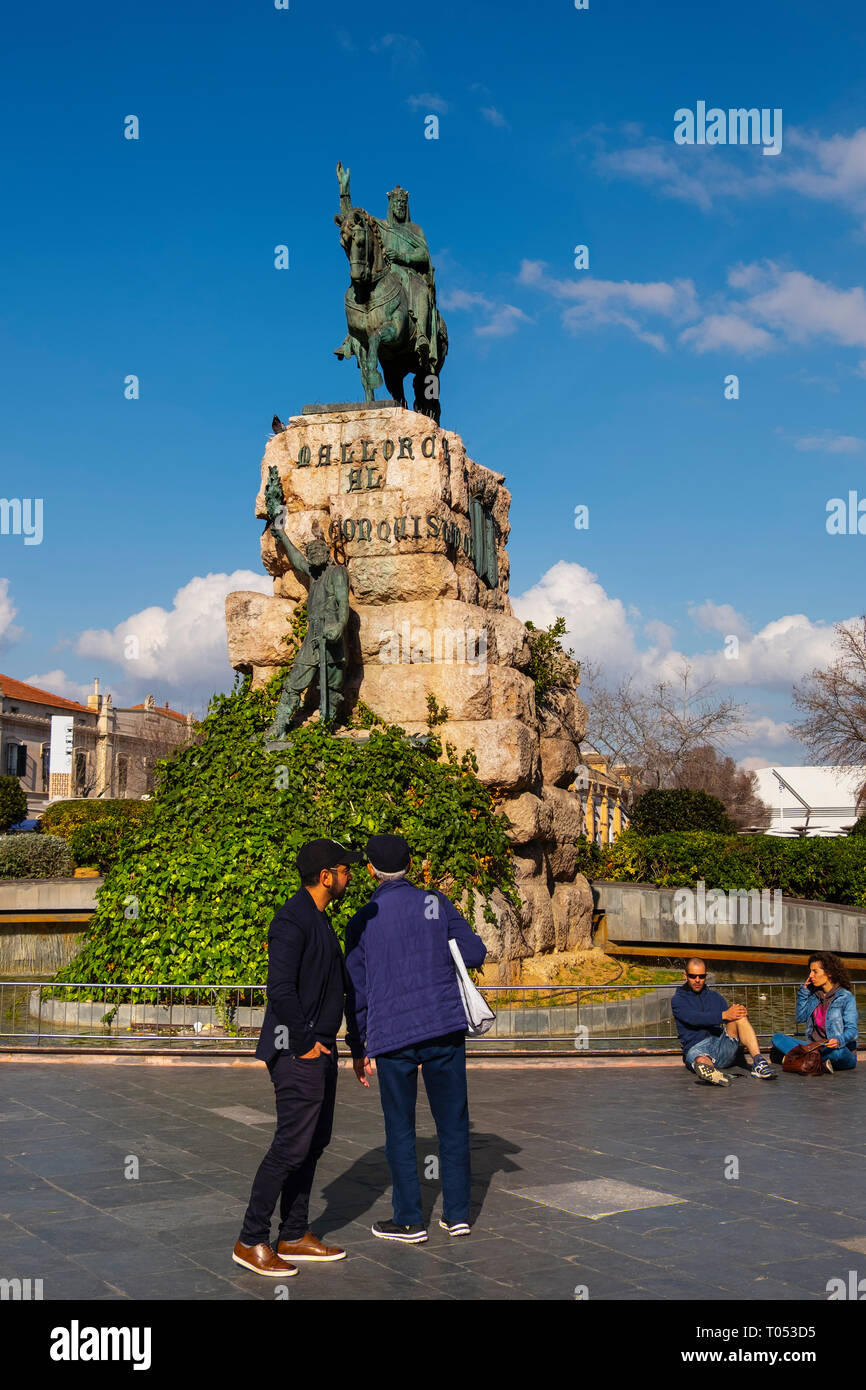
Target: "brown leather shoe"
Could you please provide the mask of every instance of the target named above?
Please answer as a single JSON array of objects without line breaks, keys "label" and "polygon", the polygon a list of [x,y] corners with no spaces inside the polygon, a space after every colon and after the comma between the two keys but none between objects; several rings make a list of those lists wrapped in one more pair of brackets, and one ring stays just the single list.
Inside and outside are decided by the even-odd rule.
[{"label": "brown leather shoe", "polygon": [[290,1277],[299,1273],[298,1269],[292,1264],[280,1259],[269,1244],[261,1243],[255,1246],[244,1246],[239,1240],[233,1250],[232,1259],[245,1268],[264,1276],[273,1277]]},{"label": "brown leather shoe", "polygon": [[319,1262],[337,1261],[346,1257],[346,1252],[343,1248],[327,1246],[318,1240],[312,1232],[308,1231],[300,1240],[293,1242],[280,1241],[277,1246],[277,1254],[280,1259]]}]

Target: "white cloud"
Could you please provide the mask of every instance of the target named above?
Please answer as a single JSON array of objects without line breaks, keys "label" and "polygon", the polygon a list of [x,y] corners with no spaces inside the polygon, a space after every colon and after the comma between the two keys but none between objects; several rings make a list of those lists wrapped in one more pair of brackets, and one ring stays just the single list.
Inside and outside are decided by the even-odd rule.
[{"label": "white cloud", "polygon": [[393,66],[396,70],[406,64],[413,64],[419,61],[424,51],[422,44],[413,37],[395,33],[388,33],[371,43],[370,48],[372,52],[385,54],[390,57]]},{"label": "white cloud", "polygon": [[747,288],[763,287],[738,307],[753,320],[761,322],[793,343],[804,343],[822,336],[846,346],[866,347],[866,293],[859,285],[843,291],[800,271],[784,271],[773,262],[768,261],[761,264],[739,268],[740,286]]},{"label": "white cloud", "polygon": [[814,623],[804,614],[793,614],[774,619],[757,632],[736,633],[739,639],[738,654],[733,658],[727,657],[722,643],[717,651],[695,655],[689,659],[702,678],[712,677],[733,685],[750,685],[770,690],[790,692],[792,684],[814,668],[828,665],[833,658],[835,646],[833,624]]},{"label": "white cloud", "polygon": [[691,344],[698,353],[720,350],[733,350],[746,355],[770,350],[774,345],[774,338],[765,329],[750,323],[736,313],[709,314],[699,323],[684,330],[680,335],[680,343]]},{"label": "white cloud", "polygon": [[[78,635],[76,653],[83,657],[95,657],[117,665],[123,672],[124,681],[139,686],[154,681],[177,690],[210,691],[224,688],[231,677],[227,651],[224,608],[226,595],[237,590],[272,593],[272,579],[254,571],[240,570],[230,574],[213,574],[194,578],[176,592],[170,610],[154,605],[133,614],[110,630],[89,629]],[[127,638],[137,638],[138,658],[127,659]]]},{"label": "white cloud", "polygon": [[500,301],[493,300],[478,292],[457,289],[441,296],[442,307],[448,310],[455,309],[484,315],[484,321],[475,324],[473,331],[478,337],[502,337],[509,336],[516,332],[521,323],[531,322],[530,316],[516,306]]},{"label": "white cloud", "polygon": [[672,142],[652,137],[640,145],[613,151],[602,150],[596,157],[596,166],[601,172],[634,180],[668,197],[695,204],[706,212],[719,202],[738,197],[744,197],[758,189],[769,191],[772,187],[775,170],[766,168],[767,160],[758,161],[755,157],[760,151],[740,147],[674,146]]},{"label": "white cloud", "polygon": [[861,452],[866,446],[866,441],[858,437],[843,435],[832,435],[827,433],[817,436],[804,436],[795,440],[794,446],[798,451],[809,452],[821,452],[839,454],[855,454]]},{"label": "white cloud", "polygon": [[537,583],[520,595],[511,595],[514,612],[523,621],[530,620],[538,627],[547,627],[559,616],[565,616],[569,635],[564,645],[574,647],[577,657],[620,667],[630,667],[637,657],[633,631],[623,602],[608,596],[594,574],[580,564],[562,560],[545,572]]},{"label": "white cloud", "polygon": [[[689,614],[699,629],[720,634],[714,650],[686,653],[673,646],[674,628],[655,619],[644,622],[638,610],[607,593],[595,574],[577,563],[560,560],[544,573],[536,584],[511,599],[516,616],[544,629],[562,615],[568,624],[563,644],[574,649],[577,658],[602,665],[608,682],[631,673],[639,685],[648,686],[663,680],[676,681],[684,661],[690,665],[694,684],[714,679],[722,693],[753,687],[755,691],[743,734],[731,742],[753,751],[793,745],[788,726],[760,710],[761,691],[776,699],[780,693],[789,698],[793,684],[814,669],[828,666],[837,655],[833,624],[812,621],[804,614],[783,615],[752,633],[746,620],[732,605],[706,601],[689,605]],[[738,636],[738,655],[730,659],[723,638],[732,634]]]},{"label": "white cloud", "polygon": [[849,136],[837,134],[825,139],[813,134],[797,130],[787,133],[788,144],[800,150],[806,162],[803,167],[790,169],[785,181],[798,191],[818,199],[835,201],[859,213],[866,211],[866,128],[860,128]]},{"label": "white cloud", "polygon": [[769,759],[756,755],[746,757],[741,760],[738,765],[745,771],[755,771],[772,765]]},{"label": "white cloud", "polygon": [[587,275],[570,280],[549,276],[544,262],[523,259],[517,278],[519,284],[539,291],[568,306],[562,311],[562,326],[574,333],[613,324],[626,328],[640,340],[665,351],[668,341],[648,320],[661,319],[680,327],[678,342],[699,352],[734,351],[748,355],[791,344],[804,345],[823,338],[844,346],[866,347],[866,291],[858,285],[844,290],[797,270],[785,270],[771,261],[733,266],[726,276],[730,291],[745,293],[745,299],[721,292],[701,305],[693,280],[635,282],[599,280]]},{"label": "white cloud", "polygon": [[12,645],[21,638],[24,632],[23,628],[14,624],[13,620],[18,611],[13,601],[9,591],[10,582],[8,578],[0,578],[0,647],[4,648]]},{"label": "white cloud", "polygon": [[450,103],[436,94],[428,93],[407,97],[407,104],[414,109],[422,109],[426,111],[438,112],[442,114],[447,113],[450,109]]},{"label": "white cloud", "polygon": [[695,317],[699,310],[694,284],[691,280],[645,282],[600,280],[587,275],[575,280],[558,279],[546,274],[546,263],[524,259],[521,263],[518,279],[520,284],[542,291],[554,299],[567,302],[568,306],[562,313],[563,326],[576,333],[586,329],[609,325],[625,327],[639,339],[661,351],[666,350],[666,341],[660,333],[648,329],[637,315],[658,317],[679,322]]},{"label": "white cloud", "polygon": [[[87,704],[87,696],[93,692],[93,682],[78,682],[67,676],[63,669],[55,669],[44,673],[28,675],[25,682],[54,695],[58,695],[82,704]],[[100,681],[100,693],[105,694],[109,689]]]},{"label": "white cloud", "polygon": [[709,599],[702,603],[689,605],[689,613],[696,626],[704,630],[720,633],[724,635],[747,636],[749,632],[748,622],[731,604],[717,604]]},{"label": "white cloud", "polygon": [[[742,732],[730,739],[732,748],[755,744],[767,746],[771,748],[786,747],[792,745],[792,737],[788,725],[774,720],[767,715],[745,719]],[[770,760],[760,755],[753,755],[742,758],[739,765],[748,771],[771,765]]]},{"label": "white cloud", "polygon": [[[706,211],[735,199],[747,199],[792,191],[802,196],[835,203],[859,217],[866,215],[866,127],[847,135],[835,134],[827,138],[788,126],[785,131],[785,161],[761,159],[759,147],[690,145],[674,146],[671,140],[652,137],[616,150],[606,149],[597,131],[596,167],[606,175],[631,179],[667,197],[692,203]],[[624,126],[621,132],[631,139],[641,139]]]},{"label": "white cloud", "polygon": [[503,114],[494,106],[480,108],[480,113],[485,120],[492,125],[498,128],[510,128],[509,123]]}]

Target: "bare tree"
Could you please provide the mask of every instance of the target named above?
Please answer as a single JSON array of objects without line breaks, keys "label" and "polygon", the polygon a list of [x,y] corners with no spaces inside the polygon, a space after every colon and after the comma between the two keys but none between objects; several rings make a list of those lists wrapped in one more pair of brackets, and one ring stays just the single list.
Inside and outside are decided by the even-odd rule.
[{"label": "bare tree", "polygon": [[581,663],[582,693],[589,708],[588,740],[615,765],[622,765],[632,783],[645,787],[666,787],[676,785],[676,776],[688,754],[703,746],[715,747],[742,730],[746,707],[716,695],[716,683],[712,678],[694,687],[691,681],[691,667],[687,661],[680,666],[676,681],[661,681],[648,688],[639,686],[634,675],[625,676],[614,689],[606,686],[601,668],[593,663]]},{"label": "bare tree", "polygon": [[836,637],[836,658],[826,670],[815,669],[793,688],[793,702],[806,716],[802,721],[791,726],[789,731],[807,747],[811,761],[839,766],[860,764],[866,761],[866,613],[858,619],[834,625]]},{"label": "bare tree", "polygon": [[757,790],[757,779],[754,773],[739,768],[730,756],[720,756],[717,750],[708,744],[690,750],[685,754],[675,776],[673,786],[709,793],[723,803],[731,819],[738,830],[753,828],[765,830],[770,826],[773,810],[760,799]]}]

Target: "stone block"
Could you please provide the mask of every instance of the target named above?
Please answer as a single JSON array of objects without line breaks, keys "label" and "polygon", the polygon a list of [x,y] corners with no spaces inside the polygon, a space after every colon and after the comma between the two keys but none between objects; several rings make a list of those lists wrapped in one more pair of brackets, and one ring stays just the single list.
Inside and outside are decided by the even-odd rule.
[{"label": "stone block", "polygon": [[552,786],[570,786],[575,780],[575,770],[580,760],[579,748],[570,740],[565,738],[541,736],[540,741],[540,748],[544,780]]},{"label": "stone block", "polygon": [[458,599],[459,591],[457,572],[445,554],[421,554],[356,555],[348,561],[348,568],[352,593],[359,604],[387,604],[393,601],[415,600]]},{"label": "stone block", "polygon": [[542,798],[550,808],[552,821],[550,838],[558,842],[570,841],[574,843],[582,838],[583,814],[579,799],[574,793],[555,787],[544,785],[542,792]]},{"label": "stone block", "polygon": [[359,619],[360,655],[365,662],[399,662],[401,666],[421,664],[432,661],[436,664],[466,662],[471,665],[490,664],[490,615],[481,607],[450,598],[435,600],[425,598],[381,604],[359,603],[353,597],[352,605]]},{"label": "stone block", "polygon": [[427,716],[427,697],[432,694],[440,705],[446,705],[451,719],[457,721],[484,721],[489,719],[491,705],[489,676],[487,671],[467,664],[435,664],[397,665],[368,662],[364,667],[359,697],[385,721],[402,725],[425,723]]},{"label": "stone block", "polygon": [[553,817],[550,805],[532,792],[526,791],[516,797],[503,802],[500,809],[507,815],[512,824],[511,829],[507,832],[509,840],[516,845],[523,845],[538,839],[549,839],[552,828]]},{"label": "stone block", "polygon": [[494,888],[489,904],[496,919],[495,923],[487,922],[483,916],[485,904],[476,893],[473,914],[469,913],[467,901],[464,896],[460,910],[487,946],[488,956],[484,964],[522,959],[533,954],[532,947],[525,938],[521,921],[517,912],[498,890]]},{"label": "stone block", "polygon": [[296,605],[291,600],[251,591],[237,591],[227,596],[225,605],[227,638],[230,664],[236,669],[246,670],[252,667],[271,667],[289,664],[291,657],[283,637],[290,632],[292,616]]},{"label": "stone block", "polygon": [[558,883],[553,887],[552,906],[556,949],[569,951],[589,949],[592,944],[593,897],[591,887],[584,875],[578,874],[572,883]]},{"label": "stone block", "polygon": [[531,841],[525,844],[515,845],[512,850],[512,859],[515,871],[515,875],[518,880],[523,880],[542,876],[546,883],[547,877],[546,862],[540,844],[536,841]]},{"label": "stone block", "polygon": [[513,668],[488,665],[491,695],[491,716],[495,719],[518,719],[531,727],[535,726],[535,687],[531,678]]},{"label": "stone block", "polygon": [[577,848],[573,842],[566,841],[558,842],[548,845],[547,856],[550,872],[556,880],[569,882],[574,878],[577,864]]},{"label": "stone block", "polygon": [[524,937],[535,955],[551,951],[555,948],[555,928],[551,894],[546,880],[523,880],[519,884],[520,895],[524,903],[524,911],[521,915]]}]

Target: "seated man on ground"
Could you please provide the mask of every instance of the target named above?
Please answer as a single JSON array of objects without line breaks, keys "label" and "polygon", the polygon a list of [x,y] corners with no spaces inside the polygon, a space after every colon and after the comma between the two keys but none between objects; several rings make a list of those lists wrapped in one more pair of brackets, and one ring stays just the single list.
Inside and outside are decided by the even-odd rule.
[{"label": "seated man on ground", "polygon": [[[806,1022],[806,1042],[822,1042],[821,1055],[830,1072],[855,1068],[858,1036],[858,1012],[849,976],[840,958],[831,952],[816,952],[809,956],[809,974],[804,985],[799,988],[796,1006],[797,1022]],[[773,1036],[772,1042],[775,1053],[785,1055],[804,1040],[780,1033]]]},{"label": "seated man on ground", "polygon": [[758,1079],[775,1079],[777,1074],[761,1055],[758,1042],[744,1005],[729,1005],[722,995],[706,986],[707,969],[704,960],[693,958],[685,963],[684,982],[673,994],[671,1003],[685,1065],[694,1071],[701,1083],[724,1086],[731,1084],[723,1069],[736,1062],[744,1048],[751,1075]]}]

